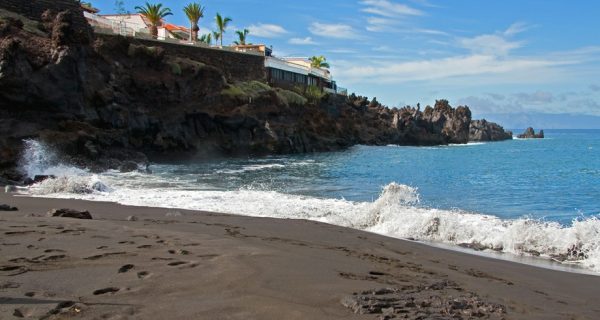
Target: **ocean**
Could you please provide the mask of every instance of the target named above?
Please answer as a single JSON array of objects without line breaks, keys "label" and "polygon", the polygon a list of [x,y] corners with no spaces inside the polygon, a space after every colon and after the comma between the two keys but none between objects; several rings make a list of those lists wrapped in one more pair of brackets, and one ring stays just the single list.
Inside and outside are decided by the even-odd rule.
[{"label": "ocean", "polygon": [[546,130],[546,139],[517,139],[510,141],[432,147],[358,146],[339,152],[238,159],[224,159],[181,164],[154,164],[150,166],[152,173],[122,173],[115,171],[98,174],[61,165],[49,148],[31,140],[22,161],[22,168],[32,176],[36,174],[53,174],[59,177],[33,186],[27,193],[36,196],[108,201],[131,205],[200,210],[255,216],[289,219],[309,219],[377,233],[392,237],[415,240],[452,247],[468,247],[512,255],[555,260],[600,273],[600,130]]}]

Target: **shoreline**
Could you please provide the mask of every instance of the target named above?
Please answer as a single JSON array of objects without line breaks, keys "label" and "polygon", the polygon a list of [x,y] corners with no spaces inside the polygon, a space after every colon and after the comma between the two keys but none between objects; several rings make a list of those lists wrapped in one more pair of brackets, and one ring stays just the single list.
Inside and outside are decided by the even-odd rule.
[{"label": "shoreline", "polygon": [[[600,293],[600,277],[547,269],[434,247],[428,244],[412,242],[307,220],[260,218],[175,209],[124,206],[114,203],[26,197],[0,193],[0,202],[19,207],[19,212],[0,212],[0,226],[2,238],[0,318],[8,318],[18,313],[28,317],[48,316],[48,319],[110,317],[137,319],[179,318],[184,319],[280,319],[283,314],[289,319],[376,319],[386,312],[393,316],[441,315],[435,301],[443,302],[446,312],[455,312],[465,319],[481,311],[484,319],[593,319],[600,316],[600,307],[595,307],[595,299]],[[53,208],[68,208],[90,211],[94,220],[85,220],[46,217],[45,213]],[[361,304],[376,303],[393,303],[392,308],[374,309],[372,314],[356,314],[370,309]],[[405,304],[403,298],[423,302],[416,306]],[[448,306],[458,300],[462,309]]]},{"label": "shoreline", "polygon": [[588,275],[600,277],[600,273],[586,268],[576,263],[565,263],[546,256],[542,257],[538,256],[521,255],[509,252],[495,251],[490,249],[478,250],[455,244],[407,238],[399,238],[384,234],[371,231],[337,225],[329,223],[307,219],[282,218],[262,216],[246,215],[234,213],[217,212],[194,209],[190,209],[175,207],[149,207],[140,205],[126,204],[112,201],[94,200],[71,198],[59,198],[47,197],[43,195],[34,195],[19,193],[11,193],[12,196],[24,198],[33,198],[50,200],[53,199],[58,200],[75,201],[96,202],[119,206],[145,208],[150,208],[177,211],[181,210],[196,213],[202,213],[223,214],[237,216],[241,217],[264,218],[280,220],[296,220],[316,222],[348,229],[359,231],[392,239],[425,245],[430,247],[492,259],[521,264],[533,267],[563,272]]}]

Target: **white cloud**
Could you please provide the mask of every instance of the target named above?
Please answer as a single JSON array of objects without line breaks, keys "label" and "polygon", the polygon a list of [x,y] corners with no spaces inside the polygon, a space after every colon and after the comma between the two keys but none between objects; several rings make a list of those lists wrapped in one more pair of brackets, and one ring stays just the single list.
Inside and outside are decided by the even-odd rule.
[{"label": "white cloud", "polygon": [[276,38],[284,35],[289,32],[281,26],[273,24],[268,24],[258,23],[260,24],[255,24],[248,26],[249,31],[251,36],[261,37],[266,38]]},{"label": "white cloud", "polygon": [[440,59],[418,60],[405,62],[381,61],[377,63],[349,65],[340,69],[338,77],[347,81],[368,81],[382,83],[402,83],[412,81],[418,81],[435,80],[460,77],[487,76],[494,76],[506,74],[529,81],[531,79],[525,77],[528,73],[533,76],[532,72],[572,63],[572,61],[565,62],[542,58],[501,58],[491,55],[474,54],[473,55],[449,57]]},{"label": "white cloud", "polygon": [[424,14],[423,12],[417,9],[401,4],[386,0],[364,0],[360,3],[368,7],[362,9],[362,11],[373,14],[386,17],[409,16],[420,16]]},{"label": "white cloud", "polygon": [[352,38],[356,37],[356,33],[352,27],[348,25],[342,24],[327,24],[315,22],[316,23],[312,23],[309,29],[310,32],[316,35],[324,37],[337,38]]},{"label": "white cloud", "polygon": [[532,93],[518,93],[514,95],[517,100],[522,103],[528,105],[545,105],[554,102],[554,96],[551,92],[541,91],[537,91]]},{"label": "white cloud", "polygon": [[503,33],[503,35],[508,36],[512,36],[523,32],[531,28],[531,26],[521,22],[517,22],[515,23],[514,23],[506,29]]},{"label": "white cloud", "polygon": [[457,104],[467,106],[474,112],[478,114],[501,113],[522,112],[523,110],[522,106],[517,103],[513,103],[512,101],[504,103],[499,103],[492,99],[479,97],[475,96],[468,96],[470,97],[461,98],[457,100]]},{"label": "white cloud", "polygon": [[291,44],[298,45],[316,45],[317,43],[311,37],[308,37],[304,38],[292,38],[287,41]]},{"label": "white cloud", "polygon": [[497,35],[481,35],[471,38],[465,38],[459,39],[459,45],[473,52],[479,53],[487,55],[498,55],[503,56],[508,54],[511,50],[519,48],[523,45],[524,42],[510,41],[501,36]]},{"label": "white cloud", "polygon": [[367,23],[366,30],[369,31],[374,32],[391,31],[395,31],[389,29],[393,28],[394,26],[398,24],[398,21],[391,19],[379,17],[368,17],[367,19]]}]

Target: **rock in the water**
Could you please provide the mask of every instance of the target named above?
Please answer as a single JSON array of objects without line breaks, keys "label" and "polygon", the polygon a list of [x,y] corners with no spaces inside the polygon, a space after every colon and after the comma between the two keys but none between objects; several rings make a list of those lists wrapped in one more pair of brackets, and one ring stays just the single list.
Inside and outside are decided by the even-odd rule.
[{"label": "rock in the water", "polygon": [[495,123],[486,121],[485,119],[481,120],[475,120],[471,121],[469,132],[469,141],[481,142],[486,141],[496,141],[509,140],[513,139],[511,131],[505,131],[503,127]]},{"label": "rock in the water", "polygon": [[540,139],[544,138],[544,131],[542,130],[541,129],[537,135],[532,127],[530,127],[526,129],[526,130],[523,134],[519,135],[518,134],[518,138],[523,139]]},{"label": "rock in the water", "polygon": [[0,204],[0,211],[18,211],[18,208],[9,206],[9,205],[4,204]]},{"label": "rock in the water", "polygon": [[129,221],[137,221],[139,220],[137,216],[136,216],[130,215],[132,216],[128,216],[126,220]]},{"label": "rock in the water", "polygon": [[52,209],[52,210],[48,212],[48,216],[53,217],[75,218],[76,219],[92,219],[92,218],[91,214],[87,211],[79,211],[71,209]]},{"label": "rock in the water", "polygon": [[138,164],[132,161],[129,161],[125,162],[119,166],[119,171],[124,173],[138,170]]}]

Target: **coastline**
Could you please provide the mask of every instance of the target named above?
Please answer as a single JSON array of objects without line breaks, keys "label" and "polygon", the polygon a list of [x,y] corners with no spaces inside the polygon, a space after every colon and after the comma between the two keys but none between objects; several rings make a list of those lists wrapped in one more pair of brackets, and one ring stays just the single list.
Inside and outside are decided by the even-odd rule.
[{"label": "coastline", "polygon": [[[593,319],[600,316],[600,307],[594,307],[595,299],[600,293],[600,276],[552,270],[460,252],[312,221],[260,218],[175,209],[134,207],[102,202],[37,198],[0,194],[0,202],[19,207],[19,212],[0,212],[1,246],[2,257],[0,318],[9,318],[18,313],[26,317],[55,319],[72,318],[117,317],[133,319],[177,318],[182,319],[280,319],[283,314],[286,319],[375,319],[388,310],[363,315],[352,312],[352,297],[364,297],[365,301],[377,302],[384,297],[362,291],[398,288],[401,292],[387,294],[398,301],[407,298],[465,302],[464,310],[456,310],[467,320],[470,302],[488,311],[482,318],[496,319]],[[95,220],[83,220],[46,217],[45,213],[53,208],[69,208],[90,211]],[[406,306],[398,316],[434,312],[434,306]],[[121,273],[117,270],[129,264],[134,266]],[[135,216],[138,221],[128,221],[127,216]]]}]

